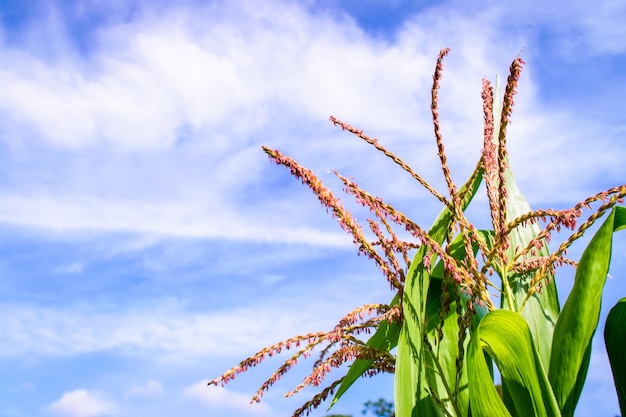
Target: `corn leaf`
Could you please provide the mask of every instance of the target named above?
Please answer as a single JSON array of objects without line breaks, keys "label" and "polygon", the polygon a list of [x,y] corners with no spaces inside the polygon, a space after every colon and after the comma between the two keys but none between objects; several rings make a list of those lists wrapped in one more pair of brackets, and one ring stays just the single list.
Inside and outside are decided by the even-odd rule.
[{"label": "corn leaf", "polygon": [[[436,326],[439,320],[439,313],[441,306],[442,287],[443,281],[442,275],[443,271],[443,265],[440,261],[433,270],[428,291],[426,308],[427,326],[427,332],[432,333]],[[381,351],[389,351],[396,347],[398,342],[401,326],[395,322],[390,323],[383,321],[379,325],[375,334],[368,340],[367,345]],[[374,364],[374,359],[356,359],[350,367],[329,407],[329,410],[343,394],[352,386],[354,382],[366,372]],[[458,259],[464,256],[464,246],[461,242],[457,242],[451,252],[451,256]],[[482,317],[486,312],[486,308],[478,307],[477,317]],[[390,305],[396,305],[398,301],[397,294]],[[486,239],[489,233],[487,232],[479,231]],[[453,337],[458,337],[455,333]],[[454,305],[451,311],[454,311]],[[456,351],[456,342],[454,346]]]},{"label": "corn leaf", "polygon": [[622,298],[610,311],[607,317],[604,334],[606,348],[613,375],[618,398],[621,412],[622,415],[626,415],[626,356],[624,352],[626,345],[626,298]]},{"label": "corn leaf", "polygon": [[[459,327],[455,301],[450,306],[450,312],[445,316],[442,328],[443,338],[435,345],[433,341],[436,331],[431,332],[429,339],[432,347],[432,353],[426,350],[425,361],[426,377],[431,394],[439,398],[439,406],[445,409],[447,415],[467,417],[469,409],[469,395],[467,389],[467,373],[464,366],[461,376],[459,393],[455,393],[456,373],[456,362],[459,355],[458,349]],[[469,340],[467,336],[464,345],[465,347]]]},{"label": "corn leaf", "polygon": [[[534,294],[529,298],[521,312],[519,309],[530,288],[529,284],[532,274],[512,274],[508,278],[515,305],[511,309],[520,313],[527,321],[535,344],[540,354],[543,363],[546,368],[549,366],[554,328],[558,319],[560,308],[554,276],[550,276],[541,291]],[[515,184],[512,174],[509,169],[505,176],[507,183],[507,192],[509,197],[507,201],[507,221],[511,221],[518,217],[531,211],[531,208]],[[510,233],[510,244],[507,255],[511,260],[514,255],[515,248],[525,248],[539,233],[541,229],[537,224],[528,224],[523,226],[519,226]],[[547,243],[537,252],[536,256],[549,256],[549,251]],[[506,297],[502,297],[503,308],[509,308],[506,301]]]},{"label": "corn leaf", "polygon": [[[437,333],[436,324],[440,321],[439,312],[441,308],[441,300],[444,269],[444,263],[440,260],[432,271],[426,309],[427,330],[433,351],[433,357],[427,356],[426,370],[429,387],[440,400],[440,406],[444,407],[449,415],[467,416],[469,411],[469,393],[467,389],[467,382],[466,360],[463,364],[458,394],[455,390],[457,368],[459,331],[457,307],[457,303],[453,302],[450,306],[441,327],[443,338],[435,344],[435,337]],[[456,259],[463,259],[466,255],[465,245],[461,235],[457,235],[456,239],[449,246],[450,255]],[[476,327],[480,321],[489,311],[485,306],[474,305],[473,322]],[[454,294],[451,290],[449,295],[452,300],[460,298],[464,307],[469,301],[469,296],[457,288]],[[492,232],[479,230],[482,240],[489,243],[492,239]],[[475,256],[479,245],[473,245],[473,256]],[[466,350],[469,337],[467,337],[464,344]],[[434,363],[435,358],[439,366]]]},{"label": "corn leaf", "polygon": [[404,319],[401,332],[399,336],[394,385],[395,389],[395,407],[398,417],[420,416],[418,415],[439,416],[441,412],[434,402],[428,390],[425,368],[425,350],[423,346],[423,337],[426,333],[426,306],[427,292],[430,282],[430,276],[423,263],[423,258],[427,252],[427,247],[421,247],[418,251],[419,263],[413,260],[406,279],[403,306]]},{"label": "corn leaf", "polygon": [[[546,369],[550,361],[551,350],[554,327],[559,315],[560,308],[557,290],[553,277],[549,277],[544,287],[540,293],[535,293],[526,303],[523,310],[518,311],[529,290],[529,284],[530,276],[521,274],[513,274],[507,277],[512,293],[514,306],[509,306],[506,297],[501,298],[501,308],[517,311],[526,319],[535,343]],[[507,168],[505,172],[505,177],[507,193],[506,220],[509,222],[522,215],[532,211],[530,206],[516,184],[511,169]],[[518,227],[510,233],[510,244],[507,253],[509,260],[513,259],[516,248],[525,248],[539,233],[541,228],[536,224],[528,224]],[[493,114],[494,118],[494,141],[498,147],[498,138],[502,108],[500,101],[494,100]],[[497,98],[500,94],[500,78],[496,76],[495,94]],[[550,255],[546,243],[537,255],[542,256]],[[508,158],[506,158],[505,163],[510,166]]]},{"label": "corn leaf", "polygon": [[[381,321],[374,335],[367,341],[367,345],[381,351],[389,351],[397,346],[401,325],[395,322],[390,323],[386,321]],[[373,365],[375,359],[357,359],[352,363],[345,376],[328,408],[328,411],[353,384],[361,376]],[[392,301],[391,305],[398,304],[398,298],[397,294]]]},{"label": "corn leaf", "polygon": [[[560,413],[527,323],[523,317],[517,313],[507,310],[494,310],[485,316],[473,334],[469,345],[468,354],[469,393],[472,415],[502,417],[514,416],[521,417],[559,417]],[[492,380],[484,353],[488,354],[498,366],[502,377],[503,401],[500,397]]]},{"label": "corn leaf", "polygon": [[[395,408],[397,417],[420,416],[441,416],[441,411],[434,402],[428,390],[428,383],[425,371],[425,354],[423,346],[423,336],[427,333],[426,322],[426,316],[427,294],[430,283],[430,275],[424,267],[423,261],[428,249],[422,246],[417,252],[408,271],[404,289],[403,308],[404,320],[399,338],[398,345],[394,386],[395,390]],[[452,218],[452,213],[445,207],[434,223],[429,232],[432,239],[441,244],[445,240]],[[461,193],[468,189],[469,197],[465,199],[462,209],[465,209],[475,194],[482,180],[482,168],[471,183],[467,183],[460,189]]]},{"label": "corn leaf", "polygon": [[[400,332],[400,325],[396,324],[389,326],[380,324],[376,332],[368,341],[367,345],[375,348],[381,350],[385,349],[390,350],[397,346]],[[329,410],[339,399],[354,383],[359,378],[372,366],[374,360],[364,359],[358,359],[353,362],[338,389],[330,404]],[[437,242],[442,244],[445,240],[452,216],[448,209],[444,207],[429,230],[429,235]],[[463,202],[463,210],[467,207],[473,198],[481,183],[483,176],[483,170],[481,166],[478,171],[477,175],[472,178],[461,187],[460,192],[463,193],[467,192],[467,195]],[[418,251],[415,256],[411,264],[411,268],[407,274],[407,282],[416,272],[419,264],[423,270],[422,263],[424,252]],[[392,305],[396,304],[398,300],[396,295],[392,301]],[[430,297],[431,301],[437,299],[437,297]],[[430,288],[429,284],[424,288]],[[396,406],[397,415],[400,416],[397,410]],[[438,286],[440,289],[440,282]]]},{"label": "corn leaf", "polygon": [[581,257],[576,273],[574,284],[557,322],[554,332],[552,355],[548,374],[563,417],[573,417],[587,373],[591,350],[592,339],[598,325],[602,293],[608,272],[611,255],[613,232],[626,227],[626,208],[616,207],[595,234]]}]

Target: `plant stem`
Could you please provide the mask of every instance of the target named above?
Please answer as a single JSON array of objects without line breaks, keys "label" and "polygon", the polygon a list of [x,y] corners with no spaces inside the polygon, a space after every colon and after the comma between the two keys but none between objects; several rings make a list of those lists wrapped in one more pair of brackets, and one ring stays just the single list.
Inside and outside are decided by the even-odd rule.
[{"label": "plant stem", "polygon": [[[425,346],[425,350],[430,354],[431,358],[437,369],[436,373],[440,375],[441,380],[447,394],[456,416],[461,416],[461,413],[457,403],[457,397],[453,393],[446,379],[445,374],[438,359],[435,354],[432,347],[430,341],[426,335],[424,335]],[[445,407],[442,407],[442,411],[448,413]]]},{"label": "plant stem", "polygon": [[510,285],[508,279],[507,274],[508,276],[508,271],[506,267],[501,265],[500,269],[501,273],[502,287],[504,293],[510,310],[518,312],[518,309],[513,297]]}]

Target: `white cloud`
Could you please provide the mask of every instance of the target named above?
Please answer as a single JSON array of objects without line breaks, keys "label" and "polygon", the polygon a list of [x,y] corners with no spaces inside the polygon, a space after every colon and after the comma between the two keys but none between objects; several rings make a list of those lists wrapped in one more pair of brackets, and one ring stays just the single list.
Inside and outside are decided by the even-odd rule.
[{"label": "white cloud", "polygon": [[60,416],[67,417],[102,417],[115,415],[116,411],[118,407],[114,402],[110,400],[106,394],[96,391],[80,389],[64,393],[61,398],[50,405],[47,410]]},{"label": "white cloud", "polygon": [[85,268],[85,264],[81,262],[73,262],[62,266],[58,268],[53,272],[56,274],[66,274],[70,275],[79,274],[83,273]]},{"label": "white cloud", "polygon": [[[605,182],[623,181],[625,156],[619,130],[583,118],[577,110],[587,103],[560,103],[558,110],[543,103],[533,59],[543,53],[539,32],[577,60],[580,48],[613,53],[624,51],[623,5],[618,2],[560,4],[517,3],[510,7],[499,2],[449,2],[408,17],[404,26],[384,39],[364,32],[350,17],[310,11],[301,1],[212,1],[185,11],[160,3],[158,13],[144,10],[131,19],[100,28],[91,49],[84,55],[72,49],[63,36],[62,21],[51,17],[49,23],[33,28],[35,49],[0,43],[0,143],[3,169],[0,184],[0,224],[70,233],[75,231],[130,232],[137,247],[121,247],[119,251],[134,251],[165,237],[205,238],[307,243],[340,247],[351,246],[350,239],[340,232],[326,232],[322,209],[308,191],[295,192],[282,168],[271,167],[259,149],[261,143],[280,148],[320,174],[337,167],[377,194],[405,201],[415,184],[384,175],[390,170],[367,146],[331,127],[326,120],[330,113],[376,137],[434,181],[441,181],[435,155],[429,105],[431,76],[438,49],[451,46],[442,82],[440,112],[452,173],[458,178],[476,163],[482,135],[480,80],[497,72],[505,78],[509,63],[524,45],[528,64],[523,73],[510,138],[511,160],[522,189],[537,200],[559,198],[572,203],[585,197],[593,180],[580,184],[581,173],[598,172]],[[305,331],[329,328],[359,298],[357,286],[326,292],[351,295],[331,299],[325,294],[308,294],[306,299],[271,300],[261,293],[257,304],[226,311],[187,311],[179,306],[121,307],[109,310],[90,299],[91,306],[45,307],[0,303],[1,357],[7,359],[72,357],[96,352],[159,362],[216,358],[222,362],[239,359],[270,343]],[[103,393],[82,389],[66,393],[47,410],[68,417],[94,417],[114,414],[119,407]],[[184,390],[184,396],[214,408],[270,414],[265,405],[248,406],[249,397],[198,382]],[[151,380],[126,390],[125,399],[164,393],[162,383]],[[600,364],[587,387],[608,385],[606,359],[593,355],[593,364]],[[279,275],[256,276],[255,261],[235,258],[232,264],[260,281],[280,279]],[[410,207],[431,222],[431,210],[415,198]],[[57,272],[80,272],[85,264],[76,262]],[[604,392],[587,388],[601,400]]]},{"label": "white cloud", "polygon": [[110,352],[116,355],[135,357],[148,357],[166,361],[183,362],[200,358],[225,358],[242,357],[252,354],[264,346],[306,331],[331,329],[346,311],[345,300],[351,298],[353,294],[329,296],[327,300],[316,302],[309,310],[302,308],[303,300],[282,300],[280,306],[270,302],[252,307],[238,307],[221,312],[191,313],[176,307],[160,305],[149,310],[99,311],[92,308],[59,309],[0,304],[0,312],[6,314],[7,319],[0,324],[0,332],[6,335],[6,341],[0,347],[0,357],[64,357],[96,352]]},{"label": "white cloud", "polygon": [[[0,196],[0,205],[4,206],[0,213],[0,222],[21,226],[55,230],[59,231],[88,230],[99,232],[131,232],[171,237],[212,238],[266,242],[285,242],[342,247],[349,247],[352,243],[342,231],[333,232],[320,231],[306,226],[295,226],[285,227],[277,224],[284,213],[275,213],[269,212],[260,207],[255,219],[242,218],[239,214],[228,211],[226,207],[217,208],[181,203],[166,203],[160,204],[121,200],[115,201],[94,197],[67,199],[48,197]],[[257,221],[263,216],[267,216],[264,222]]]},{"label": "white cloud", "polygon": [[[507,14],[507,8],[486,6],[481,13],[438,7],[409,18],[390,41],[369,36],[347,16],[308,11],[305,7],[278,1],[256,2],[215,2],[192,12],[180,8],[167,13],[168,18],[146,12],[135,20],[101,29],[95,49],[86,56],[69,55],[63,59],[47,60],[27,50],[0,48],[0,112],[4,140],[13,146],[5,164],[15,176],[0,188],[0,223],[44,229],[118,231],[174,236],[301,242],[328,245],[350,244],[338,235],[319,232],[309,213],[320,208],[314,203],[300,204],[273,196],[269,181],[287,180],[285,175],[273,174],[259,148],[262,143],[282,148],[318,172],[337,167],[366,184],[385,189],[386,197],[406,198],[407,179],[395,180],[379,174],[390,169],[372,150],[332,128],[326,120],[331,113],[381,139],[428,177],[439,181],[428,105],[434,60],[440,46],[453,47],[446,65],[440,98],[442,125],[453,173],[463,178],[473,167],[481,146],[482,118],[479,94],[481,77],[503,72],[525,42],[526,32],[499,32],[497,23]],[[551,179],[542,191],[548,197],[577,171],[576,158],[590,165],[605,157],[603,149],[591,154],[581,143],[581,134],[563,134],[564,127],[573,132],[609,130],[588,124],[564,108],[554,120],[555,112],[540,105],[531,64],[521,80],[519,104],[511,130],[523,168]],[[518,168],[518,177],[534,185],[537,181]],[[611,154],[615,161],[624,153],[616,150]]]},{"label": "white cloud", "polygon": [[[24,50],[4,50],[0,78],[0,111],[3,115],[4,140],[29,147],[46,146],[70,148],[57,159],[42,161],[27,151],[33,165],[15,168],[29,172],[9,189],[0,190],[0,222],[44,228],[80,228],[207,237],[262,235],[288,241],[304,236],[314,242],[317,238],[311,230],[284,231],[258,230],[241,220],[247,214],[226,199],[264,185],[255,177],[268,163],[259,149],[261,142],[276,145],[294,142],[317,168],[334,168],[334,160],[358,169],[357,158],[329,157],[326,146],[337,143],[338,132],[329,127],[327,117],[331,112],[356,125],[413,135],[414,130],[428,125],[428,112],[418,112],[422,98],[427,98],[430,75],[438,46],[418,43],[410,27],[392,44],[372,39],[348,19],[309,14],[302,8],[274,2],[240,2],[237,6],[211,5],[198,21],[200,13],[175,12],[165,21],[154,16],[102,30],[99,46],[88,58],[46,62]],[[473,57],[470,67],[477,86],[485,68],[484,59]],[[342,150],[359,149],[357,142],[342,135]],[[171,149],[182,141],[185,153]],[[470,48],[488,40],[477,38]],[[178,204],[180,198],[190,202],[188,207]],[[480,109],[471,119],[480,121]],[[233,218],[224,220],[225,213],[234,213]],[[137,154],[146,162],[136,163]]]},{"label": "white cloud", "polygon": [[184,389],[183,395],[188,398],[192,399],[210,408],[229,409],[234,412],[245,413],[245,415],[272,415],[271,410],[266,403],[250,404],[250,396],[237,393],[223,387],[207,386],[207,381],[200,381]]},{"label": "white cloud", "polygon": [[[336,108],[348,108],[354,115],[369,110],[361,104],[361,97],[374,91],[383,101],[391,103],[398,98],[384,91],[390,81],[396,84],[395,91],[400,91],[400,80],[394,77],[380,78],[381,71],[399,72],[402,80],[414,79],[409,60],[401,66],[394,63],[409,58],[406,51],[384,51],[380,45],[370,46],[366,37],[356,27],[321,16],[311,17],[298,7],[281,7],[270,2],[263,7],[250,4],[233,9],[226,6],[216,12],[226,14],[224,21],[203,14],[204,29],[199,28],[197,18],[187,12],[167,21],[149,19],[103,31],[101,42],[105,47],[95,53],[89,65],[79,62],[44,63],[25,52],[5,51],[4,55],[12,60],[1,71],[0,107],[11,116],[13,127],[22,126],[36,129],[41,139],[65,146],[82,146],[97,141],[110,141],[123,148],[159,148],[171,146],[177,139],[177,132],[181,127],[223,129],[227,132],[249,131],[245,126],[256,127],[259,121],[266,121],[264,108],[270,106],[276,109],[291,108],[326,119],[330,102]],[[376,83],[367,81],[372,77],[380,79]],[[367,72],[360,70],[364,65],[370,68]],[[380,63],[381,51],[385,62]]]},{"label": "white cloud", "polygon": [[124,394],[124,398],[144,397],[148,397],[161,396],[165,391],[163,386],[161,382],[153,380],[150,380],[145,383],[146,384],[134,386],[128,389]]}]

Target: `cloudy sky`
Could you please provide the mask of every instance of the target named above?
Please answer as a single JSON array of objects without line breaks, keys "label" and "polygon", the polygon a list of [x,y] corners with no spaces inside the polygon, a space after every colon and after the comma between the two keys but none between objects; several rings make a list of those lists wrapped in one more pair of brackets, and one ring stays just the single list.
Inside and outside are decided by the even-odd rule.
[{"label": "cloudy sky", "polygon": [[[391,295],[384,280],[318,204],[314,196],[262,153],[261,144],[281,149],[315,171],[336,190],[342,188],[328,171],[336,168],[427,226],[439,211],[438,202],[365,144],[329,124],[331,114],[377,137],[437,186],[443,185],[435,154],[429,107],[430,83],[438,50],[450,46],[441,92],[441,121],[453,175],[460,183],[475,165],[482,142],[481,78],[507,74],[509,64],[519,53],[526,62],[509,137],[512,168],[523,192],[534,207],[566,208],[594,193],[626,182],[626,10],[622,1],[474,1],[278,0],[192,1],[0,0],[0,364],[0,415],[10,417],[287,416],[316,391],[308,391],[290,401],[281,396],[301,381],[304,369],[268,393],[261,405],[248,406],[249,397],[279,362],[273,361],[222,389],[206,389],[205,382],[265,345],[299,333],[329,329],[346,311],[366,302],[387,302]],[[579,416],[615,416],[619,411],[601,339],[597,339]],[[364,380],[334,410],[358,415],[365,400],[392,396],[392,379]],[[626,295],[626,238],[617,235],[604,307]],[[572,281],[567,271],[559,282],[564,295]],[[569,254],[576,259],[581,247],[574,247]]]}]

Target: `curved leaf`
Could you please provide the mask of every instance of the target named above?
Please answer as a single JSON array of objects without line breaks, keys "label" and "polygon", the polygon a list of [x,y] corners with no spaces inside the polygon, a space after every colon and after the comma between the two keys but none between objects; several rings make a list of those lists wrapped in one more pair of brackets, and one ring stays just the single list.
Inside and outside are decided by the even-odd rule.
[{"label": "curved leaf", "polygon": [[[443,275],[443,265],[440,260],[433,269],[427,295],[426,308],[427,326],[426,331],[431,334],[434,330],[439,320],[439,313],[441,306]],[[390,324],[386,321],[380,323],[376,333],[368,340],[367,345],[382,351],[389,351],[397,346],[401,325],[394,322]],[[329,407],[329,410],[338,400],[353,384],[359,378],[372,366],[374,359],[358,359],[353,362],[338,389]],[[447,349],[457,351],[457,345],[453,338],[458,337],[458,325],[456,331],[450,331],[451,326],[443,326],[448,334],[444,341],[438,344],[438,352],[442,352]],[[458,260],[465,256],[465,246],[460,239],[451,245],[450,255]],[[477,323],[488,311],[485,307],[476,306],[477,312],[474,317]],[[454,311],[454,306],[451,306],[451,310],[446,320],[453,323],[457,317]],[[441,356],[442,365],[446,370],[450,363],[453,367],[456,362],[443,360],[444,352]],[[484,240],[488,242],[492,232],[479,230]],[[440,383],[433,382],[432,385],[437,393],[443,393]],[[399,299],[396,294],[390,305],[396,305]],[[460,294],[466,298],[465,294]],[[454,315],[452,319],[448,317]]]},{"label": "curved leaf", "polygon": [[[393,324],[389,326],[381,323],[376,332],[367,342],[368,345],[380,350],[386,349],[391,350],[397,346],[401,327],[399,324]],[[358,359],[353,362],[338,389],[329,407],[329,410],[338,400],[353,384],[366,371],[371,367],[374,360]],[[446,237],[447,230],[451,221],[451,212],[446,208],[442,209],[429,231],[429,236],[439,243],[443,243]],[[483,177],[483,171],[481,167],[476,175],[470,183],[469,181],[460,189],[460,193],[467,192],[468,196],[464,201],[463,209],[468,205],[479,187]],[[418,251],[412,262],[412,270],[408,271],[407,277],[413,276],[419,264],[421,264],[424,254]],[[397,304],[398,299],[397,295],[392,301],[391,305]],[[435,291],[442,286],[440,284],[433,287]],[[432,300],[436,300],[438,297],[428,297]],[[398,411],[396,406],[397,415],[401,415]],[[426,288],[432,288],[428,284]]]},{"label": "curved leaf", "polygon": [[552,350],[552,358],[549,369],[549,378],[563,416],[573,416],[585,381],[589,363],[592,339],[598,324],[600,312],[602,293],[608,272],[611,255],[613,232],[624,228],[626,224],[626,208],[615,207],[592,239],[582,255],[576,272],[574,284],[555,327]]},{"label": "curved leaf", "polygon": [[417,262],[414,258],[406,278],[403,306],[404,319],[398,342],[398,349],[396,359],[396,367],[394,384],[395,390],[395,407],[397,415],[401,417],[424,415],[439,416],[441,412],[434,402],[428,390],[425,369],[425,351],[423,347],[423,337],[426,333],[426,308],[427,292],[430,282],[430,276],[423,263],[423,257],[428,253],[424,245],[417,251]]},{"label": "curved leaf", "polygon": [[[404,288],[403,309],[404,320],[398,342],[398,349],[396,357],[396,368],[394,385],[395,389],[395,405],[397,417],[420,416],[441,416],[441,410],[436,406],[428,389],[428,383],[425,371],[425,352],[423,346],[423,338],[427,331],[426,318],[427,293],[430,283],[430,275],[424,267],[423,259],[427,252],[426,248],[422,246],[417,252],[408,271]],[[448,209],[444,208],[429,231],[431,238],[440,244],[445,240],[452,218],[452,214]],[[462,209],[465,209],[475,194],[482,180],[483,172],[481,167],[477,175],[460,189],[461,193],[468,189],[469,197],[464,200]]]},{"label": "curved leaf", "polygon": [[[535,344],[545,367],[549,366],[554,327],[559,316],[560,308],[556,284],[554,278],[548,279],[541,292],[536,292],[526,303],[522,311],[518,311],[529,290],[530,276],[522,274],[512,274],[506,278],[511,288],[514,306],[508,306],[507,297],[502,296],[501,307],[519,312],[527,321]],[[505,178],[507,193],[506,221],[510,222],[520,216],[532,211],[530,205],[516,185],[507,156],[505,161],[509,167],[505,172]],[[510,244],[506,254],[512,260],[517,248],[525,248],[539,233],[541,229],[538,225],[532,224],[521,225],[510,233]],[[493,105],[494,125],[494,142],[498,145],[502,105],[501,101],[495,100]],[[539,251],[538,256],[548,256],[549,251],[546,243]],[[496,76],[495,96],[500,96],[500,78]]]},{"label": "curved leaf", "polygon": [[[508,279],[514,300],[517,305],[512,307],[507,306],[506,297],[502,297],[502,308],[509,308],[519,312],[527,321],[535,344],[545,367],[549,367],[554,328],[559,316],[560,307],[556,285],[553,275],[548,279],[540,292],[536,292],[529,298],[521,311],[518,310],[529,290],[529,284],[532,274],[516,274],[509,275]],[[516,218],[532,211],[530,206],[516,185],[511,172],[507,169],[506,178],[508,198],[507,203],[507,221],[512,221]],[[507,251],[508,257],[512,260],[516,248],[524,248],[542,231],[537,223],[531,223],[526,225],[519,226],[510,233],[510,245]],[[534,256],[549,256],[549,251],[547,243]]]},{"label": "curved leaf", "polygon": [[623,354],[626,349],[626,298],[622,298],[610,311],[607,317],[604,333],[606,348],[614,379],[621,412],[622,415],[626,415],[626,355]]},{"label": "curved leaf", "polygon": [[[366,345],[381,351],[390,351],[397,346],[399,336],[401,327],[400,323],[392,322],[391,324],[386,321],[381,321],[374,335],[367,341]],[[375,359],[356,359],[350,366],[347,373],[334,396],[327,410],[329,410],[339,399],[353,384],[361,376],[373,365]],[[390,305],[392,306],[398,303],[398,295],[396,295]]]},{"label": "curved leaf", "polygon": [[[437,332],[436,326],[440,321],[440,314],[444,266],[441,259],[431,271],[431,279],[426,308],[427,331],[433,350],[433,355],[426,355],[426,372],[429,388],[441,401],[440,407],[443,406],[450,415],[467,416],[469,411],[469,399],[466,361],[463,361],[463,367],[458,392],[455,392],[457,371],[459,332],[458,317],[456,302],[452,302],[441,326],[443,338],[435,343]],[[460,234],[449,246],[449,254],[456,259],[463,259],[466,255],[465,243]],[[475,311],[473,322],[476,327],[481,319],[487,314],[488,310],[485,306],[474,305]],[[464,306],[469,302],[469,296],[457,288],[458,294],[449,294],[453,301],[459,296]],[[488,231],[479,230],[482,240],[490,244],[493,233]],[[473,246],[473,257],[477,253],[478,245]],[[465,341],[465,352],[469,340],[468,336]],[[452,392],[453,399],[449,398]]]},{"label": "curved leaf", "polygon": [[[543,416],[548,417],[559,417],[560,413],[538,353],[533,341],[528,325],[523,317],[517,313],[507,310],[495,310],[485,316],[473,334],[469,345],[468,356],[469,391],[472,414],[478,416],[506,417],[510,416],[525,417]],[[497,364],[501,374],[504,401],[500,398],[491,378],[484,353],[488,354]]]}]

